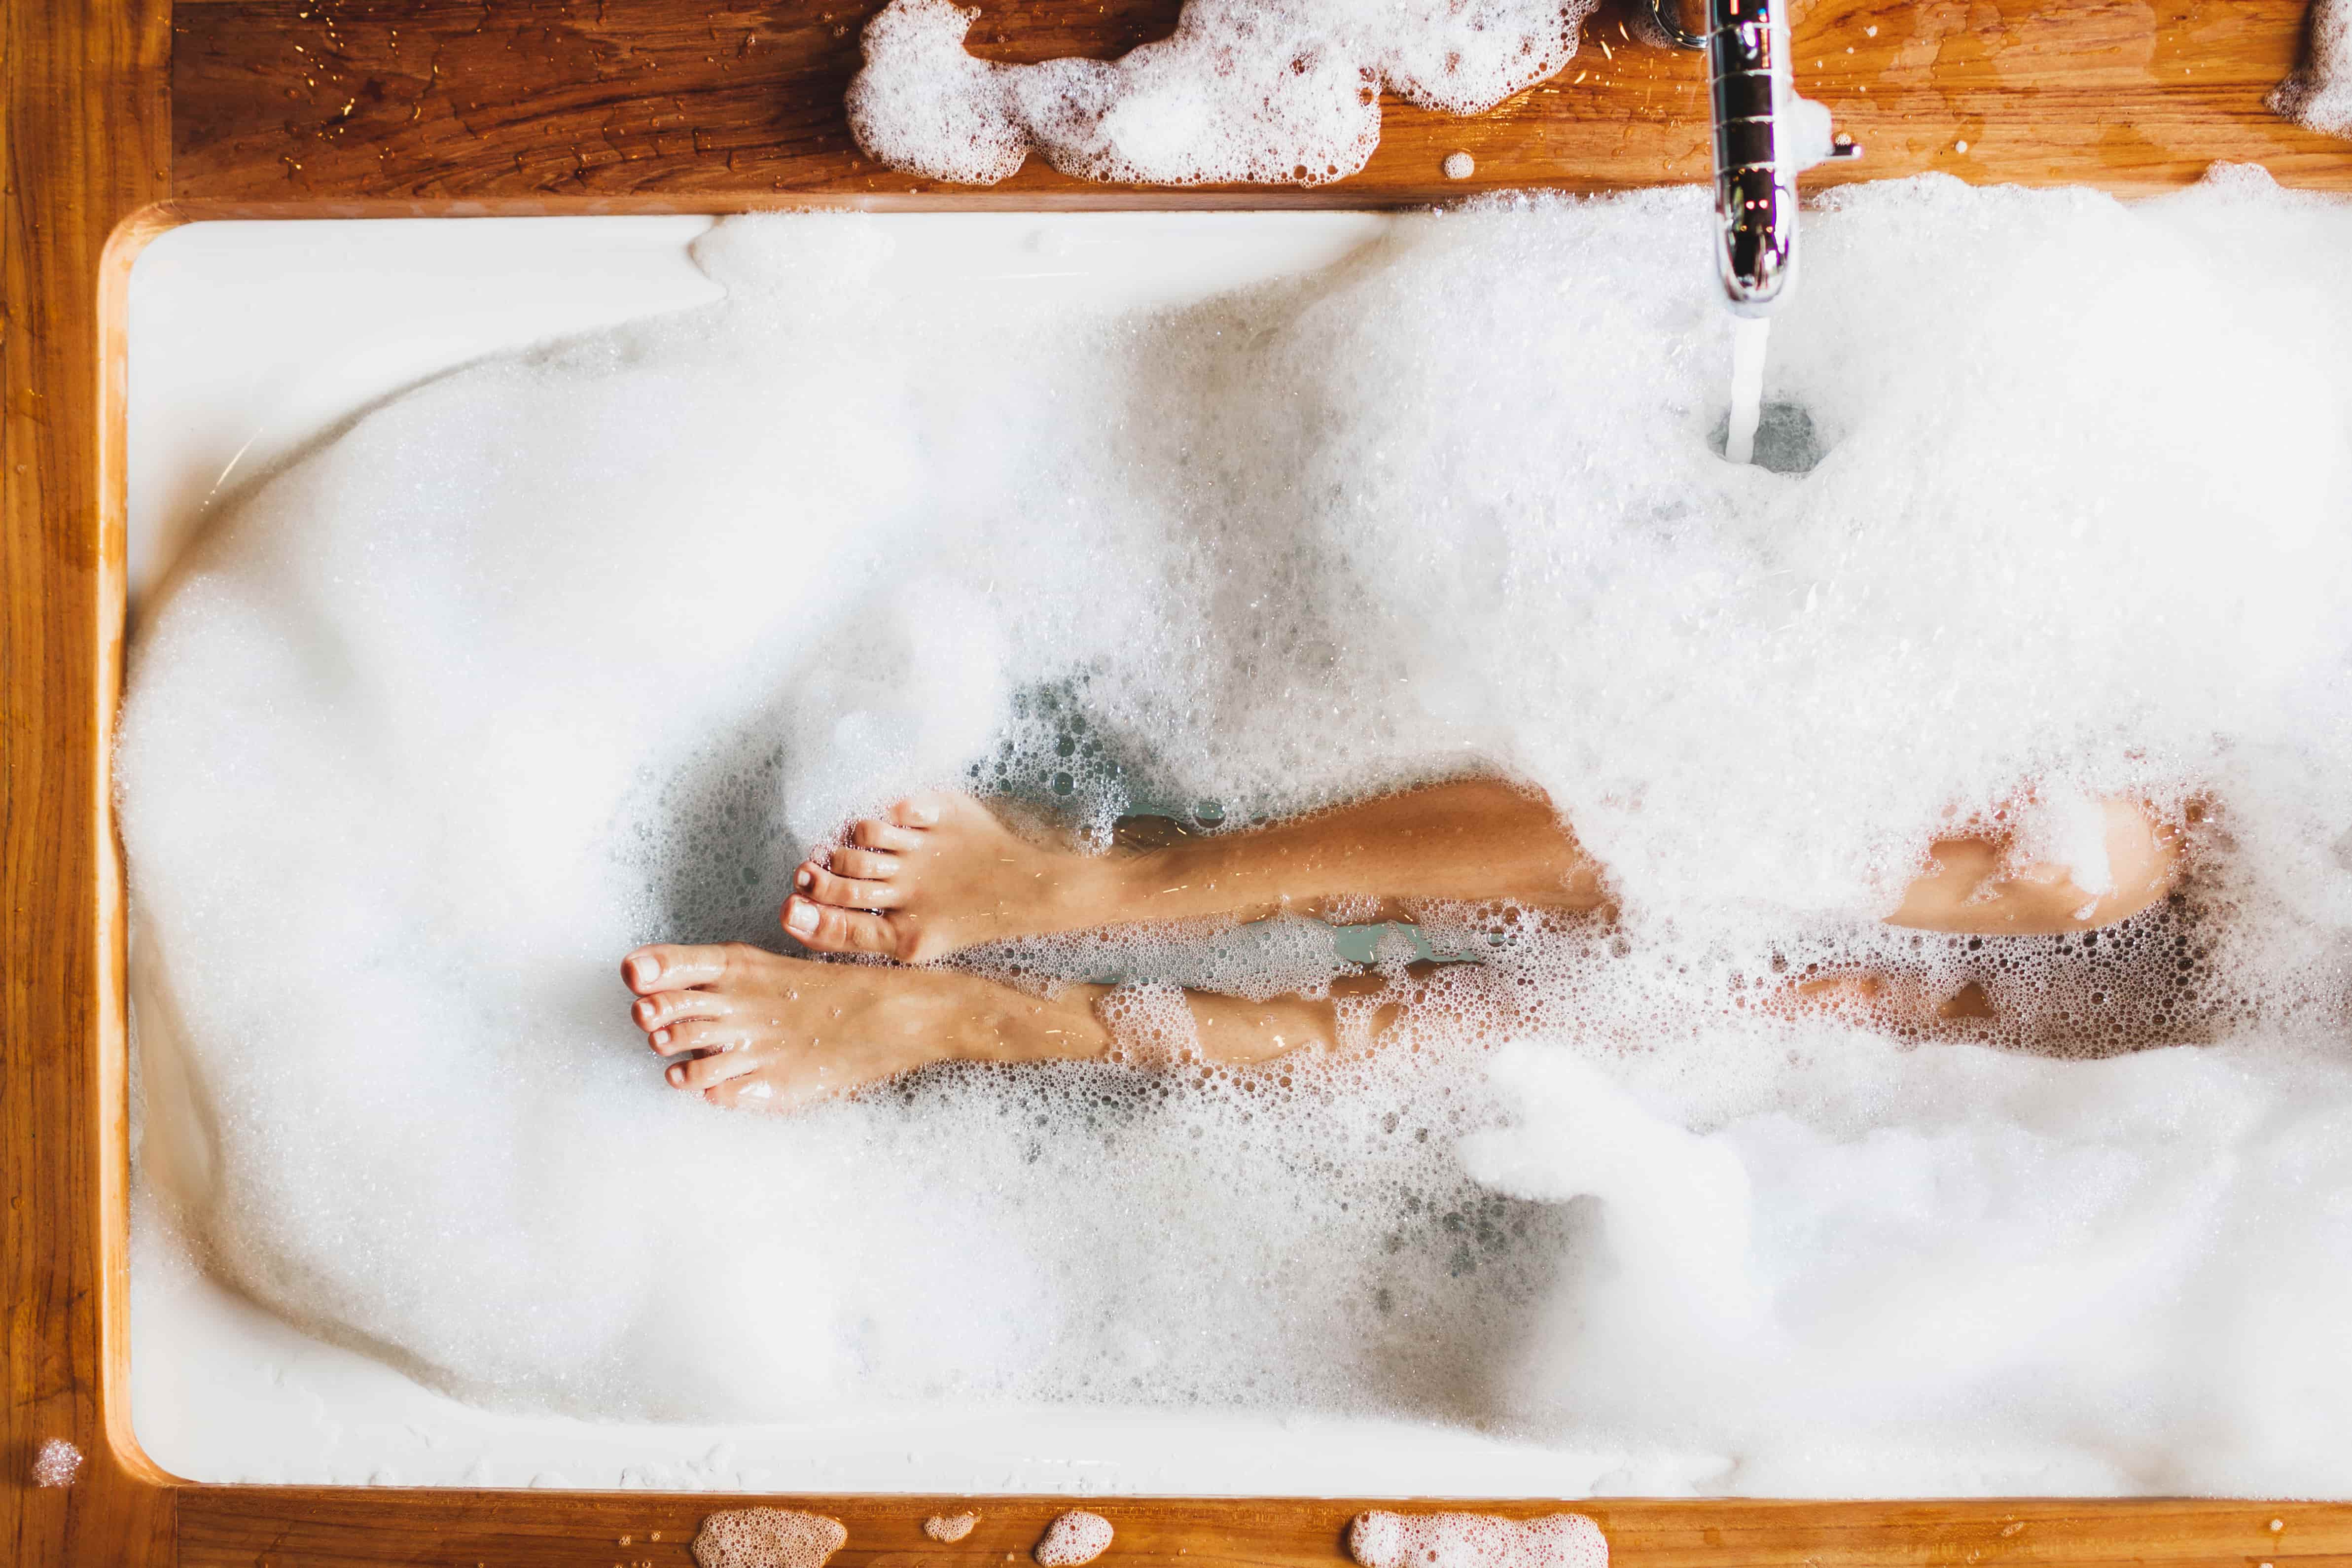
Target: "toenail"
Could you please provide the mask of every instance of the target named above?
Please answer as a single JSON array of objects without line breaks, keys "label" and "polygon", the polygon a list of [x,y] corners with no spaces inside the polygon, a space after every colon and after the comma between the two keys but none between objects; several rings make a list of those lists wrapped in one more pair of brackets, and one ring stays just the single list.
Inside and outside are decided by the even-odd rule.
[{"label": "toenail", "polygon": [[657,978],[659,973],[658,961],[650,954],[641,954],[632,958],[632,967],[636,984],[646,984]]},{"label": "toenail", "polygon": [[685,1079],[685,1068],[681,1065],[669,1068],[666,1076],[672,1085],[683,1085]]},{"label": "toenail", "polygon": [[650,1038],[656,1047],[665,1047],[668,1044],[670,1037],[670,1030],[666,1027],[654,1032]]},{"label": "toenail", "polygon": [[812,889],[814,881],[814,873],[804,866],[797,874],[795,879],[795,886],[804,891]]},{"label": "toenail", "polygon": [[812,905],[796,900],[788,912],[786,923],[788,930],[796,935],[807,935],[814,931],[817,921],[817,912]]}]

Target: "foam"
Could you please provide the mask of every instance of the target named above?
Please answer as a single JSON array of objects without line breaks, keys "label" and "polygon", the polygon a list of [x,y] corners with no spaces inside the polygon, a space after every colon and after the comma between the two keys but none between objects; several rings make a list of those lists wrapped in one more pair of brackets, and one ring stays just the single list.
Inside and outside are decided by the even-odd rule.
[{"label": "foam", "polygon": [[1363,1568],[1607,1568],[1608,1544],[1597,1524],[1580,1514],[1560,1513],[1521,1521],[1493,1515],[1465,1512],[1437,1512],[1408,1515],[1369,1510],[1352,1521],[1348,1538],[1349,1553]]},{"label": "foam", "polygon": [[1085,1510],[1067,1510],[1054,1519],[1032,1552],[1034,1559],[1044,1568],[1076,1568],[1102,1555],[1113,1542],[1115,1528],[1101,1515]]},{"label": "foam", "polygon": [[[475,1403],[623,1418],[822,1421],[834,1409],[1032,1401],[1310,1408],[1464,1423],[1622,1458],[1621,1479],[1703,1492],[2352,1492],[2352,1380],[2336,1306],[2351,1279],[2352,1070],[2341,1049],[2351,897],[2351,310],[2340,285],[2352,212],[2238,169],[2161,203],[1917,182],[1842,192],[1808,216],[1806,292],[1776,317],[1766,399],[1808,411],[1822,454],[1801,476],[1719,459],[1731,344],[1703,247],[1705,193],[1497,204],[1396,220],[1383,242],[1320,275],[1171,311],[976,307],[887,288],[888,225],[847,216],[730,221],[697,254],[732,293],[711,309],[467,367],[386,403],[246,495],[152,610],[133,652],[120,761],[142,1083],[175,1102],[146,1121],[140,1175],[215,1268],[260,1302]],[[770,941],[793,865],[850,816],[924,784],[1013,790],[1097,844],[1131,811],[1213,829],[1476,769],[1540,784],[1610,872],[1613,924],[1500,906],[1421,910],[1429,972],[1395,931],[1377,953],[1385,996],[1349,996],[1346,1053],[1236,1074],[1160,1051],[1156,1065],[938,1070],[788,1121],[722,1113],[668,1091],[626,1016],[614,957],[646,939]],[[2121,793],[2200,809],[2183,898],[2092,939],[1990,942],[1878,927],[1938,831],[1998,810],[2095,882],[2086,803]],[[1276,994],[1349,973],[1318,927],[1287,921],[1009,943],[966,962],[1042,989],[1081,978]],[[1898,1005],[1973,987],[1999,1016],[1929,1032]],[[1799,980],[1845,983],[1842,1011],[1792,1009]]]},{"label": "foam", "polygon": [[75,1445],[66,1439],[51,1438],[43,1442],[37,1452],[31,1468],[31,1479],[36,1488],[66,1488],[73,1484],[84,1462],[84,1456]]},{"label": "foam", "polygon": [[959,1542],[970,1535],[978,1523],[979,1514],[970,1511],[961,1511],[950,1515],[933,1515],[927,1517],[922,1526],[924,1533],[929,1539],[945,1543]]},{"label": "foam", "polygon": [[2308,20],[2305,60],[2273,93],[2268,102],[2276,112],[2317,132],[2352,138],[2352,0],[2313,0]]},{"label": "foam", "polygon": [[848,1531],[837,1519],[807,1511],[770,1508],[718,1510],[705,1517],[690,1547],[698,1568],[821,1568],[845,1542]]},{"label": "foam", "polygon": [[1025,66],[986,62],[967,52],[962,40],[978,12],[943,0],[891,0],[862,33],[864,65],[850,84],[846,110],[857,143],[872,158],[934,178],[992,184],[1015,173],[1034,147],[1062,173],[1104,181],[1175,184],[1229,182],[1323,184],[1360,171],[1378,142],[1383,88],[1419,106],[1455,114],[1477,114],[1559,69],[1576,53],[1579,28],[1598,0],[1185,0],[1172,36],[1108,61],[1066,57]]}]

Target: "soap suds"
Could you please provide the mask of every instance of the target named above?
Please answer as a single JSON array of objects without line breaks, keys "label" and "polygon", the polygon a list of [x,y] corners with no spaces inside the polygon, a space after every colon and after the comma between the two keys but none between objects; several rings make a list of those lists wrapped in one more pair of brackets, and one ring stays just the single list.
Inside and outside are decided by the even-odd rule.
[{"label": "soap suds", "polygon": [[2315,131],[2342,137],[2352,137],[2352,0],[2313,0],[2306,25],[2305,59],[2273,93],[2268,102],[2275,112]]},{"label": "soap suds", "polygon": [[43,1441],[37,1452],[31,1468],[31,1479],[37,1488],[63,1488],[70,1486],[77,1478],[84,1462],[84,1457],[77,1446],[65,1439],[53,1438]]},{"label": "soap suds", "polygon": [[716,1511],[705,1517],[690,1547],[699,1568],[821,1568],[847,1540],[847,1530],[837,1519],[805,1511],[768,1507]]},{"label": "soap suds", "polygon": [[1055,1517],[1032,1552],[1041,1568],[1076,1568],[1103,1555],[1114,1540],[1114,1526],[1101,1515],[1084,1510],[1068,1510]]},{"label": "soap suds", "polygon": [[[2237,170],[2162,202],[1920,182],[1842,190],[1807,216],[1807,289],[1775,319],[1765,398],[1807,410],[1821,456],[1801,476],[1719,459],[1731,344],[1705,252],[1706,192],[1504,203],[1396,219],[1382,241],[1317,276],[1165,311],[926,297],[890,283],[888,224],[853,216],[730,220],[699,242],[727,302],[467,367],[373,407],[218,521],[133,647],[120,756],[139,1051],[152,1105],[140,1171],[212,1267],[267,1306],[473,1403],[617,1419],[813,1421],[874,1405],[1237,1405],[1465,1425],[1605,1456],[1686,1490],[1797,1494],[2351,1493],[2352,1064],[2342,1043],[2352,921],[2352,209]],[[807,1116],[731,1116],[670,1092],[626,1016],[614,959],[650,938],[770,942],[793,865],[852,815],[927,783],[1013,792],[1095,843],[1132,811],[1208,831],[1474,769],[1543,786],[1610,874],[1613,925],[1505,907],[1420,910],[1420,943],[1460,963],[1415,978],[1398,931],[1377,952],[1397,1031],[1370,1054],[1371,1002],[1349,998],[1347,1055],[1233,1074],[1154,1048],[1155,1067],[945,1068]],[[2199,812],[2180,899],[2094,937],[1989,942],[1877,926],[1948,826],[2021,810],[2034,844],[2097,880],[2087,804],[2121,795]],[[1041,989],[1084,978],[1268,995],[1350,973],[1320,927],[1290,919],[1009,942],[961,962]],[[1932,1031],[1881,1003],[1973,989],[1997,1016]],[[1795,1010],[1793,984],[1843,984],[1841,1012]]]},{"label": "soap suds", "polygon": [[1610,1554],[1603,1534],[1591,1519],[1563,1512],[1518,1522],[1489,1514],[1450,1512],[1402,1515],[1384,1510],[1369,1510],[1354,1519],[1347,1537],[1350,1556],[1363,1568],[1607,1568]]},{"label": "soap suds", "polygon": [[970,1535],[978,1522],[979,1516],[976,1512],[963,1511],[950,1515],[933,1515],[927,1518],[922,1526],[925,1535],[935,1541],[946,1543],[959,1542]]},{"label": "soap suds", "polygon": [[1172,36],[1108,61],[1068,57],[1029,65],[1001,65],[972,57],[962,41],[978,12],[943,0],[892,0],[863,31],[864,67],[850,83],[846,107],[853,133],[868,156],[922,175],[968,184],[995,184],[1017,170],[1034,147],[1062,173],[1101,181],[1171,184],[1229,182],[1323,184],[1360,171],[1378,143],[1383,88],[1423,108],[1475,115],[1559,69],[1576,53],[1579,28],[1598,0],[1185,0]]}]

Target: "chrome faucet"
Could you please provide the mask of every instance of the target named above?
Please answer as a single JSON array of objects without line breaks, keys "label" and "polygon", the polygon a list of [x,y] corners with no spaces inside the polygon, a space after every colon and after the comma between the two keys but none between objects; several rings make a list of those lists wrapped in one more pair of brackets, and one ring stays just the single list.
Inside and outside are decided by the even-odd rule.
[{"label": "chrome faucet", "polygon": [[1735,315],[1761,318],[1777,309],[1795,272],[1798,210],[1797,174],[1826,159],[1859,157],[1863,149],[1846,135],[1830,136],[1828,110],[1794,93],[1788,26],[1780,0],[1706,0],[1708,27],[1702,35],[1683,27],[1675,13],[1675,0],[1648,0],[1652,14],[1667,37],[1681,47],[1708,52],[1713,121],[1718,267],[1727,301]]}]

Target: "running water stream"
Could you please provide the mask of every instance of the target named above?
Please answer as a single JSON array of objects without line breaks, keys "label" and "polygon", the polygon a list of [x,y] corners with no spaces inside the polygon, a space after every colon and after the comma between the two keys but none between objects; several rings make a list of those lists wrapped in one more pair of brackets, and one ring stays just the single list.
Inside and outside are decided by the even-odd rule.
[{"label": "running water stream", "polygon": [[1753,461],[1755,439],[1761,416],[1761,390],[1770,328],[1770,318],[1734,319],[1732,392],[1724,457],[1729,462],[1745,465]]}]

